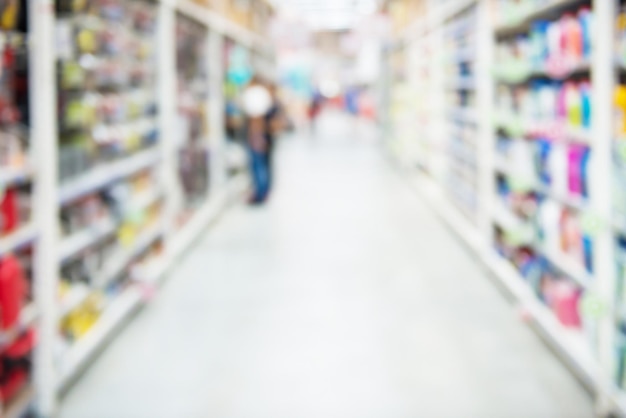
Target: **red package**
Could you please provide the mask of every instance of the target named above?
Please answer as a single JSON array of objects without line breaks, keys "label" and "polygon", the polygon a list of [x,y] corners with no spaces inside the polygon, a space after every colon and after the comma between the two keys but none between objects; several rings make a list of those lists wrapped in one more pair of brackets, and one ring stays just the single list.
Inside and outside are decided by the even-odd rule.
[{"label": "red package", "polygon": [[0,383],[0,399],[6,401],[14,398],[25,385],[27,381],[28,376],[26,371],[17,369],[10,372],[8,376]]},{"label": "red package", "polygon": [[4,196],[0,202],[0,216],[1,220],[0,229],[0,234],[7,234],[17,229],[19,225],[19,205],[18,194],[15,189],[10,189],[5,192]]},{"label": "red package", "polygon": [[10,329],[19,324],[20,314],[27,291],[27,282],[22,268],[18,260],[13,256],[7,256],[0,261],[0,329]]},{"label": "red package", "polygon": [[3,351],[3,355],[8,358],[12,359],[16,359],[25,358],[31,353],[34,347],[35,343],[35,334],[33,329],[29,329],[15,340],[8,348]]}]

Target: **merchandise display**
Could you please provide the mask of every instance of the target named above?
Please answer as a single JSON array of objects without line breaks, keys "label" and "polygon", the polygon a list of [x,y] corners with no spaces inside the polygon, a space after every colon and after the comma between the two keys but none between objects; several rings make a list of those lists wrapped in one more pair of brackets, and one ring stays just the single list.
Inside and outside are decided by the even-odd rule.
[{"label": "merchandise display", "polygon": [[176,22],[177,42],[178,107],[178,137],[176,141],[179,145],[179,173],[184,199],[184,207],[180,214],[180,221],[184,222],[198,205],[207,198],[209,186],[209,173],[208,104],[208,74],[207,43],[208,35],[205,27],[188,18],[179,15]]},{"label": "merchandise display", "polygon": [[[596,392],[604,416],[626,414],[626,328],[624,318],[626,279],[626,148],[621,144],[626,135],[626,80],[625,75],[626,4],[619,0],[453,0],[445,3],[422,0],[426,12],[399,34],[397,43],[413,43],[419,51],[446,50],[439,72],[426,72],[424,68],[437,68],[432,53],[421,52],[402,71],[419,74],[420,83],[433,85],[432,74],[443,73],[446,103],[442,110],[433,104],[435,94],[421,94],[419,105],[402,111],[419,113],[419,126],[415,125],[414,142],[438,145],[419,148],[423,154],[414,158],[413,167],[421,167],[411,179],[432,201],[443,218],[451,225],[518,300],[526,318],[530,318],[559,355],[592,391]],[[437,157],[445,161],[444,181],[430,169],[423,170],[423,160],[434,161]],[[388,67],[395,67],[393,53],[388,53]],[[606,377],[598,376],[597,369],[603,369]],[[432,140],[432,131],[442,129]]]},{"label": "merchandise display", "polygon": [[[512,228],[497,222],[495,228],[496,245],[501,253],[516,266],[540,300],[547,305],[565,327],[583,328],[580,300],[594,273],[594,242],[592,234],[585,225],[591,188],[590,170],[593,154],[590,137],[592,124],[592,85],[590,81],[590,61],[593,50],[590,31],[593,13],[589,7],[581,4],[557,11],[561,14],[548,20],[532,20],[529,32],[508,30],[496,33],[495,59],[496,98],[495,107],[501,116],[495,120],[497,143],[496,155],[497,167],[496,173],[498,208],[517,220]],[[592,347],[596,345],[590,318],[586,330]],[[563,310],[562,303],[570,308]]]},{"label": "merchandise display", "polygon": [[[162,230],[161,187],[157,171],[159,160],[156,156],[159,138],[155,51],[157,4],[146,0],[127,1],[96,1],[88,3],[57,3],[57,32],[62,34],[57,46],[59,79],[59,159],[61,243],[60,247],[61,279],[59,284],[60,324],[60,341],[57,349],[59,369],[63,375],[72,369],[73,359],[81,350],[81,343],[98,324],[101,316],[109,309],[115,309],[116,303],[129,283],[129,270],[136,259],[158,244]],[[139,164],[129,164],[144,156],[152,156]],[[116,173],[115,168],[130,166],[128,170]]]},{"label": "merchandise display", "polygon": [[444,48],[449,55],[445,64],[446,108],[449,113],[447,128],[448,138],[446,153],[449,157],[445,184],[452,201],[468,218],[473,223],[477,223],[478,200],[477,145],[478,139],[476,122],[475,65],[475,58],[472,52],[476,43],[476,14],[475,9],[471,8],[455,16],[445,24]]},{"label": "merchandise display", "polygon": [[32,145],[29,133],[30,129],[26,2],[14,1],[0,9],[0,60],[2,71],[0,78],[0,415],[4,415],[3,411],[19,408],[22,400],[31,392],[32,356],[35,345],[35,320],[37,313],[32,300],[34,242],[38,233],[33,225],[33,184],[36,180],[32,156]]},{"label": "merchandise display", "polygon": [[[109,0],[32,2],[13,0],[0,2],[0,300],[0,413],[1,417],[53,416],[58,397],[72,385],[83,369],[139,307],[150,299],[164,275],[212,220],[247,189],[247,179],[240,175],[209,191],[212,146],[220,149],[223,137],[221,106],[211,111],[210,92],[219,92],[224,81],[220,67],[226,66],[219,50],[227,37],[233,48],[244,48],[265,57],[269,47],[260,35],[218,16],[205,5],[186,0],[167,2],[156,0]],[[37,379],[38,368],[52,371],[53,379]],[[251,24],[260,33],[261,21]],[[220,77],[208,77],[214,68]]]}]

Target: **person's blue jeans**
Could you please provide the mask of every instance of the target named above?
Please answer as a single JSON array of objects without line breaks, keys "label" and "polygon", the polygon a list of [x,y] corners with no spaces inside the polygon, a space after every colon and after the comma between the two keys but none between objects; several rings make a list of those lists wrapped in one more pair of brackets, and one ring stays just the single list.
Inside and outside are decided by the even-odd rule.
[{"label": "person's blue jeans", "polygon": [[254,150],[250,150],[250,166],[253,182],[253,186],[254,190],[253,199],[254,202],[261,202],[265,200],[269,192],[270,182],[270,176],[267,156],[265,152],[259,152]]}]

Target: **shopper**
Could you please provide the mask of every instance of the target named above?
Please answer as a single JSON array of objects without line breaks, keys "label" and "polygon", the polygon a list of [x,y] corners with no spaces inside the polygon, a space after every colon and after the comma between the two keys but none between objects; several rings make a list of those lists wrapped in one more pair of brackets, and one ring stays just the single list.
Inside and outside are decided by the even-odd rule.
[{"label": "shopper", "polygon": [[315,91],[312,96],[309,108],[309,114],[311,130],[311,134],[315,134],[316,128],[316,121],[318,116],[321,112],[323,103],[323,98],[319,91]]},{"label": "shopper", "polygon": [[286,124],[286,117],[283,106],[278,97],[278,90],[276,84],[270,83],[268,87],[272,100],[272,104],[265,116],[267,147],[267,151],[266,153],[269,179],[268,186],[268,194],[271,190],[273,185],[274,171],[273,157],[276,144],[276,139],[284,129]]},{"label": "shopper", "polygon": [[270,110],[272,105],[272,99],[270,93],[257,77],[254,77],[244,91],[242,97],[242,103],[246,118],[246,137],[249,154],[251,175],[253,180],[253,192],[248,201],[252,204],[261,204],[265,201],[269,192],[269,187],[270,177],[268,163],[268,155],[269,147],[267,135],[267,127],[266,116]]}]

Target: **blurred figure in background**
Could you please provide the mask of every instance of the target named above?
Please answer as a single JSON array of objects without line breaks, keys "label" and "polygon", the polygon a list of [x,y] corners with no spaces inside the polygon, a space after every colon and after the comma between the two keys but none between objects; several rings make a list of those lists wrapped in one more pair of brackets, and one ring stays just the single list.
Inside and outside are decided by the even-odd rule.
[{"label": "blurred figure in background", "polygon": [[309,108],[309,117],[310,121],[311,133],[314,134],[315,132],[316,122],[317,118],[321,112],[323,102],[323,98],[320,92],[317,90],[312,94],[311,102]]},{"label": "blurred figure in background", "polygon": [[358,87],[353,86],[346,89],[344,102],[346,111],[355,118],[359,116],[359,105],[360,91]]},{"label": "blurred figure in background", "polygon": [[278,96],[278,89],[275,83],[269,83],[268,86],[272,102],[269,110],[265,116],[265,123],[267,147],[266,155],[268,172],[268,195],[272,188],[274,176],[274,170],[273,157],[276,144],[276,139],[285,128],[287,123],[285,110]]},{"label": "blurred figure in background", "polygon": [[246,141],[249,153],[251,175],[253,180],[253,192],[249,199],[249,203],[254,205],[264,203],[269,192],[270,180],[268,151],[270,147],[267,134],[268,130],[267,116],[271,110],[273,101],[270,91],[261,82],[259,78],[254,76],[243,92],[242,97],[242,104],[246,117]]}]

